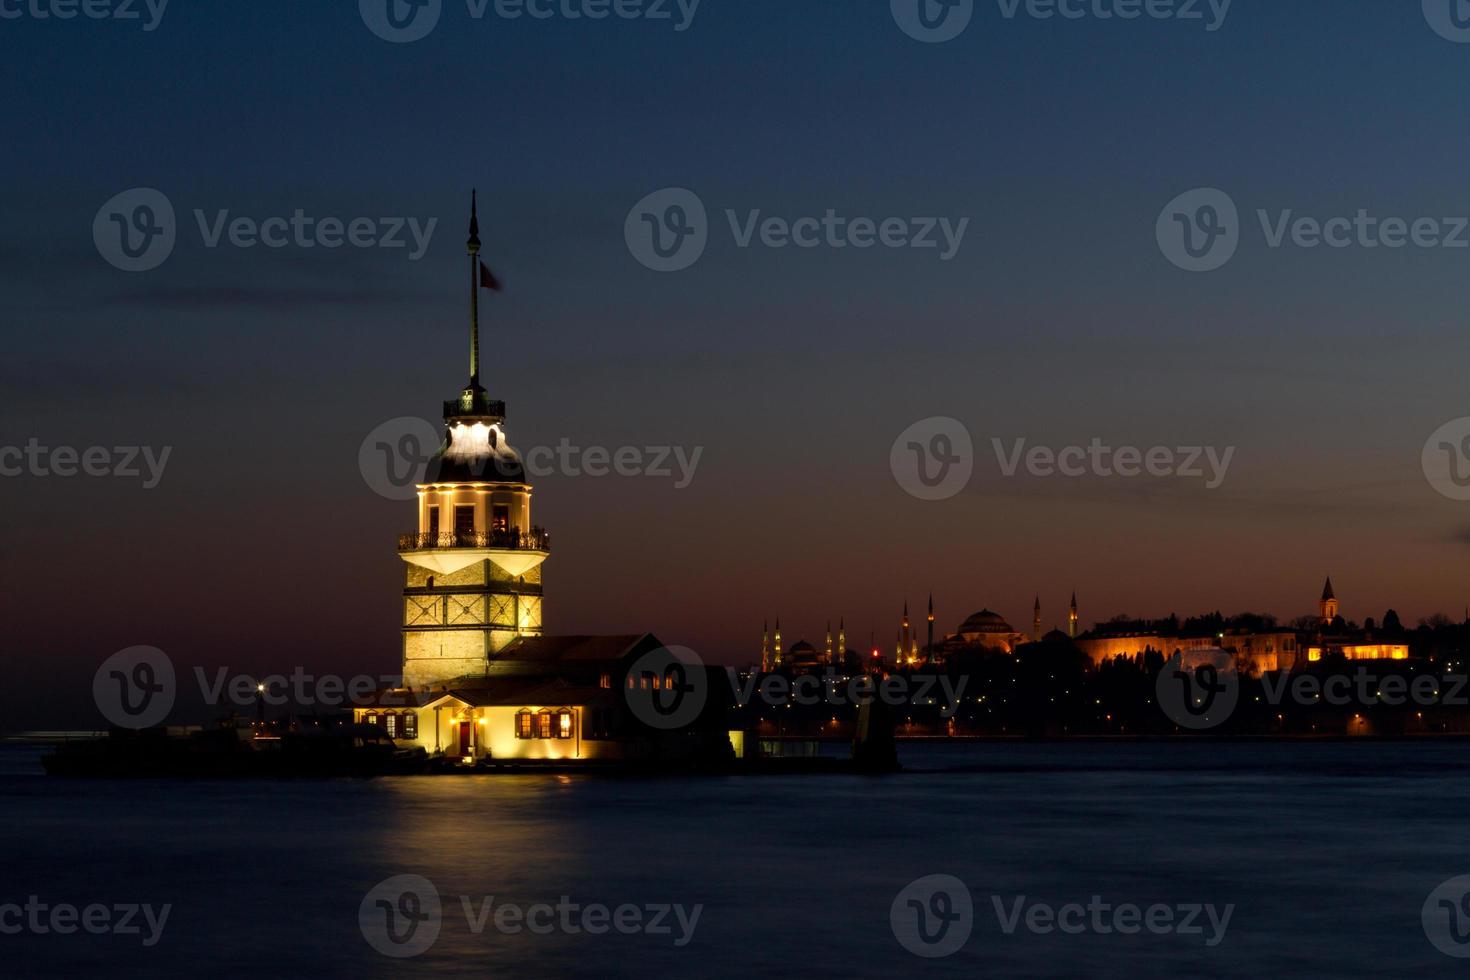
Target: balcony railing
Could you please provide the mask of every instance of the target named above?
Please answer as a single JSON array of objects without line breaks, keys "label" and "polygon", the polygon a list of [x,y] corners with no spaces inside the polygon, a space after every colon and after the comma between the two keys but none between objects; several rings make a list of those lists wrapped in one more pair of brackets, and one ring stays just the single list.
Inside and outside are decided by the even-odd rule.
[{"label": "balcony railing", "polygon": [[517,529],[484,532],[464,531],[404,534],[399,537],[398,550],[402,552],[435,549],[452,549],[459,548],[550,551],[550,535],[544,528],[534,527],[524,532]]}]

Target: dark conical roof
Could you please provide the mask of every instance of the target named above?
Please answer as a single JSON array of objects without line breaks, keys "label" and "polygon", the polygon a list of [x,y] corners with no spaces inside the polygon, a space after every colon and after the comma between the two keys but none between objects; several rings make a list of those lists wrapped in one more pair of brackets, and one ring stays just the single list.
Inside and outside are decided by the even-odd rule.
[{"label": "dark conical roof", "polygon": [[1326,580],[1322,596],[1322,601],[1335,600],[1334,590],[1329,576]]}]

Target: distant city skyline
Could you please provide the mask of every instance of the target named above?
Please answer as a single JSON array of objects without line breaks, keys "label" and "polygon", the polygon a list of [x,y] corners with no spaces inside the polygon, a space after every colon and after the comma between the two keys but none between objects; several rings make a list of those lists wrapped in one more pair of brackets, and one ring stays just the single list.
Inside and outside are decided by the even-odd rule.
[{"label": "distant city skyline", "polygon": [[[1470,511],[1427,481],[1420,454],[1445,421],[1464,417],[1465,252],[1444,248],[1272,248],[1257,217],[1448,216],[1464,210],[1459,92],[1470,50],[1440,38],[1416,9],[1312,3],[1235,8],[1219,31],[1181,23],[1008,20],[981,4],[968,31],[944,45],[915,42],[881,4],[842,13],[765,1],[702,6],[686,31],[645,22],[495,21],[393,45],[373,35],[354,8],[170,10],[152,32],[83,19],[6,21],[11,127],[26,132],[6,156],[0,275],[11,315],[0,446],[172,449],[156,488],[125,478],[5,476],[7,626],[0,653],[28,681],[71,684],[116,649],[151,642],[186,663],[380,672],[398,663],[395,537],[413,529],[401,506],[364,483],[356,457],[370,431],[402,415],[429,420],[464,379],[463,210],[470,187],[479,187],[485,259],[505,286],[485,306],[486,389],[508,405],[507,431],[518,446],[701,449],[692,480],[551,473],[536,482],[536,513],[557,541],[548,632],[652,631],[720,663],[744,663],[765,615],[817,643],[826,617],[846,616],[850,642],[887,639],[901,602],[934,593],[943,629],[986,605],[1023,625],[1039,592],[1051,627],[1076,587],[1084,622],[1222,609],[1302,616],[1329,569],[1351,617],[1457,615],[1469,600]],[[991,440],[1010,446],[1235,447],[1224,481],[1004,473]],[[769,246],[754,219],[797,223],[829,213],[873,222],[970,219],[956,249]],[[1160,251],[1155,225],[1181,193],[1212,186],[1229,194],[1246,229],[1228,265],[1187,273]],[[908,427],[939,416],[960,421],[974,439],[973,475],[947,500],[917,500],[894,478],[889,451]],[[172,255],[151,271],[125,272],[100,255],[92,233],[107,201],[134,188],[157,188],[177,215]],[[625,233],[640,201],[668,187],[692,190],[708,210],[708,243],[693,266],[661,274],[630,253]],[[373,247],[259,243],[299,210],[314,222],[371,220]],[[266,72],[238,52],[272,52]],[[378,247],[399,220],[401,247]],[[98,71],[129,83],[98,88]]]}]

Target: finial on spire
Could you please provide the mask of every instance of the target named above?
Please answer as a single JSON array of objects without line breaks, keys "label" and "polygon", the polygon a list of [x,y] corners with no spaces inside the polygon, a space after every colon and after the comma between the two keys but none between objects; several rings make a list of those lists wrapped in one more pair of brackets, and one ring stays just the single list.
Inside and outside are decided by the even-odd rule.
[{"label": "finial on spire", "polygon": [[472,188],[472,206],[469,230],[469,237],[467,242],[469,253],[473,255],[479,251],[480,247],[479,230],[477,216],[477,191]]},{"label": "finial on spire", "polygon": [[472,188],[472,206],[467,250],[470,258],[471,286],[471,365],[469,389],[472,400],[474,396],[474,389],[479,386],[480,362],[478,303],[479,287],[479,258],[480,244],[477,214],[477,192]]}]

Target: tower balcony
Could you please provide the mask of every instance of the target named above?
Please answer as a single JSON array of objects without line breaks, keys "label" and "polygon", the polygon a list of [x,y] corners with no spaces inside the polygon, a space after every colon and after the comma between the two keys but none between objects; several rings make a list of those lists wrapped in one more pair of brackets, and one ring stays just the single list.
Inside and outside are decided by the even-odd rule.
[{"label": "tower balcony", "polygon": [[550,536],[544,528],[533,527],[527,531],[516,529],[484,532],[466,531],[403,534],[399,537],[398,550],[403,560],[442,574],[450,574],[482,560],[489,560],[510,575],[520,576],[542,563],[550,552]]},{"label": "tower balcony", "polygon": [[489,549],[519,551],[523,550],[550,552],[550,535],[544,528],[532,527],[528,532],[515,529],[488,532],[458,531],[431,533],[413,533],[401,535],[397,549],[401,552],[450,549]]}]

